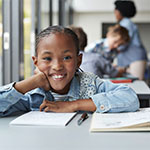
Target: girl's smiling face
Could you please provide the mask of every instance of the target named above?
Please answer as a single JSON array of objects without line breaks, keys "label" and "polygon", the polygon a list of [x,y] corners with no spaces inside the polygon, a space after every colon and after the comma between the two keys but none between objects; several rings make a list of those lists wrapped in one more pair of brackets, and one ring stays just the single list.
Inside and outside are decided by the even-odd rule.
[{"label": "girl's smiling face", "polygon": [[38,69],[46,74],[50,83],[52,89],[51,90],[57,93],[62,94],[66,94],[69,90],[71,81],[74,76],[75,73],[77,68],[80,66],[81,62],[81,58],[82,56],[77,54],[77,52],[75,44],[72,37],[69,35],[62,33],[56,33],[54,34],[50,34],[49,36],[42,38],[38,45],[37,52],[37,56],[32,58],[36,67],[38,67]]}]

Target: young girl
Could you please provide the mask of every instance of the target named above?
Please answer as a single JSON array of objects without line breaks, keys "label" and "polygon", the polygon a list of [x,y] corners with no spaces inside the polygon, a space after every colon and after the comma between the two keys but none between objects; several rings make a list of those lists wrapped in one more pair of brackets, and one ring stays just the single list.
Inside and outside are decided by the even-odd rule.
[{"label": "young girl", "polygon": [[72,112],[81,110],[84,111],[98,112],[102,113],[107,112],[115,112],[136,111],[139,107],[139,102],[137,97],[134,91],[127,86],[122,85],[114,84],[108,81],[103,81],[97,76],[93,74],[80,72],[79,67],[81,63],[82,55],[79,55],[79,42],[76,34],[70,29],[58,26],[51,26],[44,30],[37,36],[36,43],[36,54],[33,58],[34,64],[36,68],[33,76],[29,78],[19,82],[9,84],[0,88],[0,116],[6,116],[11,114],[15,112],[21,111],[25,112],[38,109],[46,112],[50,111],[57,112]]}]

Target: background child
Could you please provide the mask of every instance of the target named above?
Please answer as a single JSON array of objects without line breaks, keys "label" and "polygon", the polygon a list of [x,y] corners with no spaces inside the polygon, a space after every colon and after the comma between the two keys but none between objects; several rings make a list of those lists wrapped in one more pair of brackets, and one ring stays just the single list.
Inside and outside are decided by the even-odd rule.
[{"label": "background child", "polygon": [[86,52],[93,52],[100,53],[103,57],[107,59],[108,62],[109,60],[111,64],[112,63],[114,59],[117,55],[119,52],[118,46],[119,48],[119,46],[127,44],[129,42],[129,38],[128,31],[127,29],[123,27],[118,24],[113,26],[112,26],[108,28],[107,37],[104,39],[97,40],[97,41],[92,43],[88,45],[85,49]]},{"label": "background child", "polygon": [[137,96],[133,90],[127,86],[123,85],[114,84],[108,81],[102,81],[99,77],[89,73],[82,73],[78,71],[78,69],[81,63],[82,56],[79,52],[79,42],[76,34],[70,29],[58,26],[51,26],[44,30],[37,36],[36,43],[36,54],[33,58],[33,61],[36,68],[35,74],[31,77],[22,81],[14,83],[4,86],[0,88],[0,116],[6,116],[11,114],[15,112],[22,111],[24,112],[32,110],[38,110],[48,112],[48,111],[59,112],[72,112],[81,110],[84,111],[94,111],[103,113],[106,112],[115,112],[132,111],[136,111],[139,107],[139,102]]},{"label": "background child", "polygon": [[[69,28],[73,30],[77,35],[79,39],[79,46],[80,52],[81,52],[83,56],[82,58],[82,62],[80,67],[83,71],[87,72],[91,72],[97,75],[102,78],[106,77],[118,77],[122,76],[125,71],[125,69],[123,68],[118,68],[113,66],[109,60],[108,60],[99,53],[88,52],[84,52],[84,50],[87,45],[87,35],[81,27],[70,26]],[[95,48],[94,50],[96,50]]]}]

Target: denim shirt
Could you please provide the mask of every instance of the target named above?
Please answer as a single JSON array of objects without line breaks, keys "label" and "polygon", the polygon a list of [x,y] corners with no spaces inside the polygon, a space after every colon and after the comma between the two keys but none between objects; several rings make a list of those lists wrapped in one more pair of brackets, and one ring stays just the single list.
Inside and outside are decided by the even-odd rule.
[{"label": "denim shirt", "polygon": [[[93,101],[96,107],[96,112],[102,113],[107,112],[118,112],[135,111],[140,108],[139,107],[139,101],[136,94],[132,89],[127,86],[124,85],[111,83],[110,81],[104,81],[97,76],[93,74],[89,73],[80,73],[79,71],[79,73],[75,75],[71,82],[70,89],[68,93],[65,101],[72,101],[80,99],[87,99],[91,98]],[[13,83],[0,87],[0,116],[7,116],[15,112],[25,112],[33,110],[39,110],[39,107],[45,98],[51,101],[55,101],[55,99],[51,93],[51,91],[47,92],[40,88],[37,88],[24,94],[24,95],[18,92],[13,86],[14,83]]]},{"label": "denim shirt", "polygon": [[131,63],[135,61],[144,61],[142,60],[146,61],[147,59],[147,53],[145,48],[144,47],[140,38],[137,26],[128,18],[124,17],[119,23],[120,23],[120,25],[128,29],[130,38],[130,42],[125,46],[121,48],[119,48],[122,52],[118,54],[117,58],[118,66],[121,66],[122,67],[130,65]]},{"label": "denim shirt", "polygon": [[135,24],[128,18],[124,17],[119,23],[119,24],[127,29],[128,29],[130,38],[131,40],[130,39],[131,43],[130,44],[137,46],[141,46],[142,44],[142,42],[140,38],[138,29],[136,25],[137,24]]}]

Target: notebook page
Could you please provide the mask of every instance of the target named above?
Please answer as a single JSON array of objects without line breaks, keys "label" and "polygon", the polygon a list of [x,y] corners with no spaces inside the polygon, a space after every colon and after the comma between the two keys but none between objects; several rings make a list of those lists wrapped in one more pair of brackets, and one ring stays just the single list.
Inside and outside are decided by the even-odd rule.
[{"label": "notebook page", "polygon": [[141,108],[140,110],[136,112],[122,113],[104,113],[106,114],[94,113],[93,116],[92,121],[91,128],[107,129],[112,128],[119,128],[131,126],[143,123],[150,122],[150,108]]},{"label": "notebook page", "polygon": [[27,113],[23,115],[22,115],[10,122],[10,125],[42,125],[59,126],[63,126],[67,125],[67,123],[77,114],[75,113],[61,113],[45,112],[36,111],[32,111]]}]

